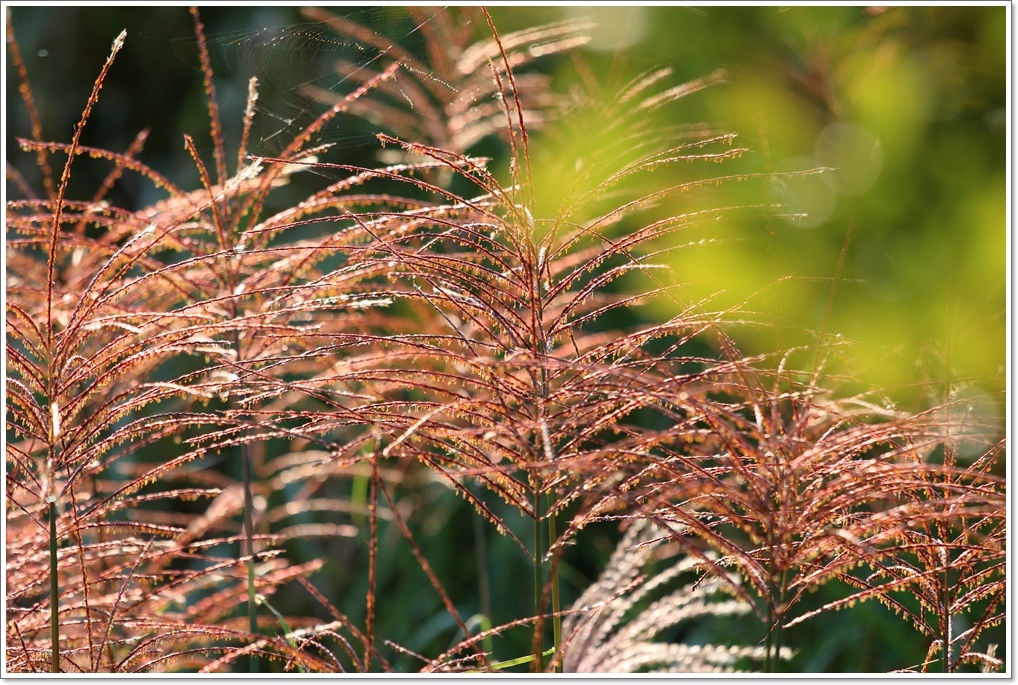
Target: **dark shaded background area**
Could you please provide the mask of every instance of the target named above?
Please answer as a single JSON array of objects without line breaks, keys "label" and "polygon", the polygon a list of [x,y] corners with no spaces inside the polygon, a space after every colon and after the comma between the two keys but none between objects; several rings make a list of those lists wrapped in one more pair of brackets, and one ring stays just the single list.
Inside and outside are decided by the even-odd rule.
[{"label": "dark shaded background area", "polygon": [[[748,171],[838,166],[834,177],[771,188],[779,201],[810,216],[797,222],[738,222],[716,229],[735,243],[675,253],[676,272],[691,283],[690,299],[724,291],[717,306],[746,302],[747,309],[776,317],[783,325],[745,329],[737,339],[751,353],[807,340],[823,323],[834,273],[848,236],[848,249],[828,330],[862,342],[851,371],[898,401],[919,406],[930,401],[916,384],[947,376],[953,387],[1003,417],[1006,308],[1006,8],[974,7],[677,8],[632,9],[632,44],[584,50],[584,58],[605,83],[621,83],[653,64],[670,64],[679,83],[726,67],[728,83],[692,97],[681,113],[737,131],[750,152],[737,168]],[[207,112],[191,17],[185,7],[10,7],[42,122],[43,138],[67,143],[114,37],[126,27],[127,43],[111,70],[81,143],[123,152],[140,130],[152,128],[141,159],[186,189],[198,187],[198,176],[182,142],[186,132],[211,159]],[[217,72],[217,91],[227,137],[236,142],[250,71],[261,68],[263,127],[256,136],[255,153],[273,153],[272,133],[305,108],[290,82],[327,76],[329,61],[347,47],[299,39],[292,27],[304,21],[297,7],[210,7],[202,10]],[[890,612],[874,603],[820,617],[788,631],[787,642],[798,650],[791,669],[821,672],[878,672],[919,665],[927,644]],[[402,607],[402,613],[381,617],[376,632],[415,651],[442,650],[454,641],[455,629],[422,576],[401,573],[416,563],[398,543],[381,549],[379,586],[389,605]],[[437,485],[422,486],[418,497],[428,513],[415,522],[425,554],[452,588],[476,583],[460,541],[473,535],[471,513],[463,501]],[[293,552],[332,559],[315,581],[354,621],[363,610],[364,579],[349,575],[357,551],[340,541]],[[518,586],[526,571],[512,545],[490,539],[494,624],[511,620],[526,611],[529,591]],[[584,544],[569,550],[562,572],[566,605],[597,575],[612,549],[613,533],[593,531]],[[18,150],[14,136],[29,136],[28,121],[7,59],[6,160],[38,188],[33,156]],[[743,620],[688,630],[673,637],[694,641],[757,641],[764,633]],[[502,33],[561,18],[565,8],[493,8],[496,23]],[[332,138],[352,163],[372,163],[371,130],[349,121]],[[132,209],[163,198],[149,183],[127,176],[109,199]],[[355,11],[356,17],[411,43],[405,23],[390,12]],[[109,166],[82,161],[70,189],[90,194]],[[568,57],[542,63],[567,90],[575,72]],[[273,51],[262,38],[266,27],[290,27],[293,40]],[[524,636],[496,656],[509,659],[530,649]],[[735,204],[749,200],[738,189],[722,191],[719,202]],[[804,611],[837,597],[837,588],[827,586]],[[599,18],[617,27],[623,19],[609,13]],[[293,613],[315,611],[295,603]]]}]

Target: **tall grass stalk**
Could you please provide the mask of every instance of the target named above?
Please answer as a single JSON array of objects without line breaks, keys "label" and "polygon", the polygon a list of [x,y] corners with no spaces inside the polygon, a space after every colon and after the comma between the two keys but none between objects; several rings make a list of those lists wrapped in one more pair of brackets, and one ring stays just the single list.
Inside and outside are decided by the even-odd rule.
[{"label": "tall grass stalk", "polygon": [[[243,444],[239,446],[242,469],[242,482],[244,502],[243,507],[243,527],[244,537],[242,554],[247,556],[246,566],[247,578],[247,611],[250,631],[253,636],[259,633],[257,610],[256,568],[253,519],[254,509],[252,490],[252,479],[250,457],[247,446]],[[258,655],[253,651],[249,658],[249,667],[252,674],[260,671],[260,661]]]},{"label": "tall grass stalk", "polygon": [[49,524],[49,561],[50,605],[50,631],[51,673],[60,673],[60,630],[59,615],[60,595],[58,571],[58,551],[59,541],[57,535],[57,507],[55,499],[51,496],[47,505]]},{"label": "tall grass stalk", "polygon": [[534,672],[539,673],[544,671],[543,656],[544,648],[543,641],[543,619],[544,609],[543,594],[544,590],[543,571],[544,547],[542,543],[542,532],[544,527],[542,521],[543,514],[541,485],[539,476],[533,475],[533,532],[534,538],[533,561],[533,592],[535,625],[533,641],[533,660],[530,665]]}]

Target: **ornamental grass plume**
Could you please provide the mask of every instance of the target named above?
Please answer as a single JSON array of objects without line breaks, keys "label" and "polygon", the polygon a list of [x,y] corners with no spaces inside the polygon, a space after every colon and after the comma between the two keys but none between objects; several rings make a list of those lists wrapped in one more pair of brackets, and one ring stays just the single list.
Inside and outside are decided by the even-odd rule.
[{"label": "ornamental grass plume", "polygon": [[[669,67],[646,71],[614,92],[588,77],[584,90],[558,95],[537,61],[583,45],[588,24],[573,20],[500,35],[486,9],[410,9],[413,31],[393,39],[331,12],[307,10],[315,24],[281,35],[333,35],[372,60],[329,65],[342,89],[295,88],[314,114],[261,139],[256,120],[275,112],[259,104],[260,74],[244,74],[247,95],[236,146],[227,144],[213,55],[237,37],[207,37],[198,9],[191,10],[208,117],[208,133],[182,136],[200,183],[186,190],[144,162],[145,131],[122,153],[84,145],[81,137],[126,37],[117,37],[68,144],[45,139],[23,58],[8,15],[8,47],[31,125],[19,147],[32,158],[40,190],[9,161],[6,246],[7,672],[499,672],[775,671],[794,662],[790,627],[877,598],[908,620],[930,647],[915,670],[1006,667],[986,638],[1006,619],[1006,445],[995,419],[978,417],[957,398],[909,413],[823,374],[820,361],[839,352],[820,334],[811,375],[788,371],[791,349],[750,357],[739,350],[733,311],[713,311],[711,300],[691,302],[663,277],[667,255],[689,230],[737,216],[773,216],[785,210],[766,202],[720,203],[715,186],[780,178],[781,174],[732,172],[731,162],[749,152],[733,133],[705,123],[678,124],[685,98],[725,80],[723,70],[680,84]],[[573,595],[572,552],[597,531],[621,523],[623,537],[599,578]],[[363,117],[377,128],[378,164],[349,161],[332,129],[343,116]],[[674,635],[733,615],[759,628],[759,643],[681,643]],[[499,563],[528,575],[523,604],[491,605],[495,545]],[[128,174],[161,194],[137,206],[107,199]],[[69,183],[85,163],[109,169],[90,194]],[[653,297],[675,304],[669,319],[650,320],[643,305]],[[824,584],[845,590],[817,608],[807,598]],[[430,543],[448,532],[456,554]],[[411,603],[396,584],[415,587]]]}]

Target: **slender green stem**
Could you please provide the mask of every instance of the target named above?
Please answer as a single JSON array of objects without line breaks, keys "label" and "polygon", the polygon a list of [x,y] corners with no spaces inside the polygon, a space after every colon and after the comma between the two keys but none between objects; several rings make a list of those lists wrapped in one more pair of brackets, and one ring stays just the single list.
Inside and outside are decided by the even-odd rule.
[{"label": "slender green stem", "polygon": [[942,589],[941,608],[943,612],[942,626],[943,668],[943,673],[952,673],[954,669],[952,646],[953,638],[951,610],[951,590],[949,570],[945,554],[941,585]]},{"label": "slender green stem", "polygon": [[763,672],[768,673],[776,673],[776,644],[778,637],[777,625],[780,613],[778,605],[781,600],[779,597],[778,582],[776,582],[775,573],[771,570],[774,562],[774,550],[772,546],[770,553],[771,557],[768,567],[768,591],[766,600],[767,606],[767,632],[765,640]]},{"label": "slender green stem", "polygon": [[768,599],[767,633],[765,638],[763,672],[768,673],[773,672],[772,655],[772,648],[774,637],[774,613],[772,601]]},{"label": "slender green stem", "polygon": [[[533,654],[528,655],[509,660],[493,663],[488,666],[489,669],[499,670],[526,663],[532,662],[535,658]],[[541,656],[551,656],[555,651],[554,647],[543,652]],[[466,673],[482,673],[485,671],[479,670],[470,670]]]},{"label": "slender green stem", "polygon": [[[298,646],[293,636],[293,631],[283,615],[277,610],[273,606],[265,597],[259,597],[259,602],[267,608],[276,618],[279,622],[284,632],[284,638],[288,645],[295,650],[298,650]],[[299,673],[306,673],[306,671],[300,663],[297,663],[296,668]]]},{"label": "slender green stem", "polygon": [[[246,553],[248,557],[247,566],[247,584],[249,627],[250,631],[253,635],[258,633],[257,606],[257,599],[255,583],[255,573],[253,519],[253,501],[251,481],[251,471],[250,458],[246,446],[241,445],[242,474],[244,497],[244,509],[243,518]],[[257,655],[252,653],[249,660],[251,673],[257,673],[260,669],[259,659]]]},{"label": "slender green stem", "polygon": [[[482,614],[490,622],[492,618],[492,611],[486,539],[483,520],[478,516],[474,516],[473,521],[478,577],[479,606]],[[477,484],[472,489],[476,497],[483,503],[484,497],[484,488]],[[493,637],[490,636],[484,640],[483,647],[490,655],[493,650]]]},{"label": "slender green stem", "polygon": [[377,582],[378,514],[378,486],[380,478],[378,464],[379,437],[376,431],[373,440],[370,461],[371,467],[370,492],[367,504],[369,515],[368,550],[368,587],[365,600],[365,651],[363,663],[363,672],[370,672],[374,647],[375,613]]},{"label": "slender green stem", "polygon": [[769,584],[769,591],[767,621],[767,632],[765,643],[763,671],[767,673],[778,673],[782,643],[783,624],[785,620],[785,603],[787,598],[789,577],[789,569],[783,569],[780,580],[776,582],[772,574]]},{"label": "slender green stem", "polygon": [[[554,555],[551,562],[550,573],[551,590],[552,598],[553,622],[554,650],[558,650],[561,644],[562,634],[562,629],[559,580],[558,577],[558,556]],[[552,513],[549,517],[549,546],[553,544],[557,539],[557,527],[556,514]],[[561,661],[555,668],[555,672],[561,672]]]},{"label": "slender green stem", "polygon": [[787,598],[788,582],[788,569],[784,569],[782,573],[780,582],[778,612],[775,618],[775,624],[773,628],[774,633],[773,654],[771,661],[772,672],[779,672],[780,657],[783,635],[783,624],[786,620],[785,615],[785,603]]},{"label": "slender green stem", "polygon": [[543,623],[541,616],[543,612],[543,577],[542,566],[543,552],[541,535],[542,529],[541,520],[542,516],[541,499],[541,492],[539,479],[535,474],[534,479],[534,600],[535,626],[533,662],[532,670],[538,673],[543,672],[543,641],[542,637]]},{"label": "slender green stem", "polygon": [[59,659],[60,655],[59,606],[59,590],[57,560],[58,543],[57,536],[57,510],[56,503],[51,496],[48,507],[50,538],[49,543],[50,567],[50,596],[51,659],[51,672],[60,673]]}]

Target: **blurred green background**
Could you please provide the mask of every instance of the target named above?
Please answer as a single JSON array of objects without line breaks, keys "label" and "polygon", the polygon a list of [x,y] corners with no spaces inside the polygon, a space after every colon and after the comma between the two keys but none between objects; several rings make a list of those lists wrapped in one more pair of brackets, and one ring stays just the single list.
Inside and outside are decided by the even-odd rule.
[{"label": "blurred green background", "polygon": [[[728,81],[686,98],[661,124],[706,121],[737,133],[750,152],[722,173],[837,168],[825,174],[756,186],[731,184],[719,192],[718,203],[778,202],[785,212],[808,214],[799,220],[735,221],[709,228],[710,237],[734,238],[722,246],[677,251],[673,264],[690,300],[712,295],[716,308],[737,307],[787,324],[748,327],[739,339],[750,353],[809,340],[795,329],[820,330],[843,246],[848,245],[826,330],[860,342],[847,370],[890,390],[919,380],[932,359],[937,374],[973,379],[983,393],[1003,390],[1005,361],[1007,213],[1006,200],[1006,7],[846,7],[750,7],[494,8],[502,33],[565,17],[589,15],[604,27],[584,53],[594,72],[617,83],[654,65],[671,65],[676,83],[726,69]],[[143,127],[153,128],[143,159],[187,188],[198,180],[181,142],[184,131],[208,151],[207,120],[190,17],[184,8],[14,7],[12,11],[48,138],[67,140],[113,37],[127,27],[127,45],[109,78],[83,142],[123,150]],[[262,125],[270,132],[307,105],[294,89],[327,73],[342,45],[299,40],[301,17],[296,7],[209,7],[202,12],[211,40],[225,127],[236,136],[250,72],[260,70]],[[28,132],[14,79],[8,78],[7,142]],[[382,13],[349,10],[396,35],[407,30],[394,7]],[[351,151],[370,137],[370,130],[347,121],[333,133]],[[562,88],[577,81],[569,57],[540,63],[557,74]],[[288,27],[292,40],[265,47],[266,27]],[[157,198],[139,184],[137,203]]]},{"label": "blurred green background", "polygon": [[[1007,7],[985,7],[572,7],[493,7],[500,33],[577,15],[590,15],[604,26],[582,54],[594,73],[619,85],[654,65],[671,65],[675,84],[726,69],[727,81],[683,100],[659,125],[705,121],[740,134],[737,143],[751,150],[739,160],[713,169],[718,175],[834,167],[825,174],[761,183],[726,183],[711,197],[721,207],[774,201],[801,218],[761,215],[713,224],[682,236],[683,242],[722,237],[724,242],[674,251],[670,258],[685,299],[711,298],[710,307],[739,309],[734,338],[750,354],[816,341],[826,316],[826,334],[858,342],[835,368],[882,389],[893,400],[919,406],[941,399],[911,392],[923,380],[951,378],[955,393],[978,398],[981,406],[1003,418],[1007,328]],[[184,7],[14,7],[9,8],[39,108],[44,139],[67,142],[114,37],[126,27],[128,40],[111,71],[81,143],[123,151],[142,128],[153,128],[141,159],[187,189],[199,182],[182,142],[186,132],[211,159],[206,109],[190,16]],[[340,45],[299,40],[301,17],[296,7],[203,8],[227,134],[237,139],[249,71],[260,68],[264,151],[272,152],[270,134],[304,108],[295,86],[325,74]],[[920,663],[927,644],[876,603],[805,623],[788,632],[788,643],[800,650],[791,667],[808,671],[884,671]],[[417,651],[444,649],[456,633],[422,574],[410,581],[400,571],[415,564],[393,529],[379,563],[385,603],[400,610],[379,620],[378,633]],[[433,482],[416,491],[429,514],[413,522],[428,557],[451,586],[474,587],[476,574],[459,560],[462,539],[475,535],[464,501]],[[516,580],[527,573],[518,551],[503,540],[488,540],[495,624],[520,617],[530,600]],[[354,620],[362,612],[364,576],[345,570],[363,565],[362,551],[338,540],[325,551],[332,560],[317,580]],[[564,575],[566,605],[594,578],[612,550],[613,532],[594,530],[567,554]],[[33,157],[16,149],[13,136],[28,136],[28,125],[9,58],[7,68],[6,159],[33,182]],[[357,160],[368,160],[370,132],[351,121],[333,135]],[[688,639],[760,639],[743,621],[687,631]],[[132,208],[163,198],[146,184],[128,177],[111,199]],[[575,65],[565,56],[542,62],[565,90],[575,81]],[[359,20],[373,21],[411,42],[392,13],[351,10]],[[84,162],[71,185],[90,195],[96,184]],[[283,27],[292,40],[268,49],[265,27]],[[526,635],[499,647],[499,659],[526,652]],[[675,304],[662,301],[652,314],[667,318]],[[816,597],[817,606],[837,594],[826,587]],[[679,198],[664,211],[686,211]]]},{"label": "blurred green background", "polygon": [[[1006,7],[877,7],[599,8],[590,12],[608,28],[594,40],[594,73],[606,73],[621,62],[627,76],[658,64],[671,65],[679,82],[693,80],[724,67],[728,81],[689,96],[659,124],[705,121],[740,134],[736,143],[751,149],[737,164],[720,165],[715,174],[796,171],[827,167],[828,173],[761,184],[728,183],[713,197],[718,206],[780,202],[781,212],[805,217],[729,221],[680,236],[684,244],[708,237],[725,243],[674,252],[675,274],[689,300],[711,297],[711,307],[737,308],[749,319],[768,324],[747,326],[735,337],[747,352],[765,352],[815,340],[824,323],[835,273],[840,275],[830,307],[827,334],[858,342],[839,369],[886,390],[895,400],[920,402],[944,399],[914,397],[913,383],[947,376],[994,395],[1003,389],[1005,370],[1007,212]],[[510,13],[506,28],[543,17],[534,9],[532,18]],[[676,198],[666,211],[683,211],[683,198]],[[664,301],[662,316],[674,306]],[[582,7],[564,13],[584,14]]]}]

